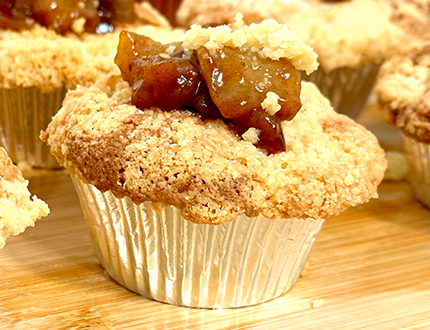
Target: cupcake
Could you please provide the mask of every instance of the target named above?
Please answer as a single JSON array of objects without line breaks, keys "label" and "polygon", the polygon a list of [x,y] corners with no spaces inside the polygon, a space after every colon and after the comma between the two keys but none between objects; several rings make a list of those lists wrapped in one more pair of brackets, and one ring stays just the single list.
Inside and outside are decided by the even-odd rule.
[{"label": "cupcake", "polygon": [[[410,23],[414,21],[417,26],[417,17],[421,17],[419,10],[413,11],[411,5],[407,9],[399,4],[407,1],[367,0],[333,1],[311,0],[296,0],[284,1],[270,0],[266,1],[256,0],[231,1],[223,0],[215,2],[207,0],[184,0],[177,14],[177,20],[181,25],[202,24],[209,22],[232,22],[236,12],[242,13],[246,23],[259,22],[264,19],[271,18],[285,24],[311,46],[318,55],[319,68],[309,76],[302,77],[316,83],[322,93],[329,98],[335,110],[352,118],[357,118],[371,91],[380,65],[393,48],[408,38],[416,35],[417,31]],[[397,23],[410,28],[408,33]],[[421,28],[427,22],[419,21]]]},{"label": "cupcake", "polygon": [[[184,32],[180,30],[172,31],[165,18],[146,2],[132,4],[125,9],[120,5],[131,2],[99,1],[83,1],[74,3],[63,1],[54,1],[58,6],[50,6],[51,1],[12,1],[5,5],[0,5],[0,59],[2,64],[0,68],[0,101],[2,105],[0,112],[0,143],[7,151],[15,163],[37,167],[53,168],[59,166],[46,147],[38,138],[40,131],[44,129],[61,106],[66,90],[75,88],[79,84],[90,84],[104,75],[115,73],[118,69],[113,63],[119,31],[124,27],[144,33],[160,41],[167,42],[179,37]],[[104,13],[100,18],[97,10]],[[99,2],[99,7],[93,7]]]},{"label": "cupcake", "polygon": [[22,174],[18,167],[14,165],[5,150],[0,147],[0,249],[4,247],[7,239],[11,236],[15,236],[24,232],[27,227],[33,226],[37,220],[49,214],[49,209],[46,203],[34,196],[32,198],[27,188],[29,182],[24,179]]},{"label": "cupcake", "polygon": [[288,291],[299,277],[325,219],[377,196],[377,188],[386,167],[384,155],[374,136],[352,120],[336,113],[312,82],[302,82],[299,70],[312,71],[317,66],[315,53],[285,26],[271,20],[247,26],[239,18],[235,23],[211,28],[194,26],[186,33],[182,44],[161,45],[148,37],[122,31],[116,60],[122,75],[89,87],[81,86],[67,94],[63,106],[40,137],[51,147],[52,153],[71,174],[78,192],[90,233],[95,244],[98,258],[111,277],[129,289],[149,298],[177,305],[206,308],[230,308],[257,304],[274,298]]},{"label": "cupcake", "polygon": [[386,121],[398,127],[402,134],[409,165],[409,178],[415,197],[428,207],[430,207],[430,122],[429,118],[430,106],[430,39],[427,38],[396,52],[382,65],[375,88],[375,92],[384,112]]}]

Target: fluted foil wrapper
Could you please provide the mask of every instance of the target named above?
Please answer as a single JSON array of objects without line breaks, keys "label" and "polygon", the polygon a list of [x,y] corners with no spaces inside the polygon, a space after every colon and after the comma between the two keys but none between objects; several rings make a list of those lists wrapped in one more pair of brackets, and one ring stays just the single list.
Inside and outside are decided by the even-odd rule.
[{"label": "fluted foil wrapper", "polygon": [[414,195],[418,200],[429,208],[430,208],[430,144],[420,142],[407,136],[403,135],[405,150],[407,155],[409,166],[409,179]]},{"label": "fluted foil wrapper", "polygon": [[206,308],[228,308],[252,305],[267,301],[285,293],[296,281],[305,265],[314,242],[325,220],[301,219],[292,219],[270,220],[260,216],[253,218],[242,216],[234,221],[219,225],[197,224],[183,219],[179,209],[169,205],[154,204],[149,201],[136,206],[128,197],[117,199],[110,191],[103,193],[93,186],[73,178],[80,200],[92,240],[95,244],[97,257],[110,276],[125,287],[143,296],[162,302],[184,306]]},{"label": "fluted foil wrapper", "polygon": [[37,88],[16,88],[14,89],[0,89],[0,143],[7,151],[13,161],[18,164],[23,163],[32,167],[45,168],[59,168],[60,166],[56,160],[51,154],[48,146],[41,141],[39,137],[41,130],[44,130],[61,107],[65,95],[67,90],[64,87],[53,92],[46,93]]},{"label": "fluted foil wrapper", "polygon": [[302,75],[303,80],[314,82],[317,86],[323,95],[329,99],[333,108],[339,113],[344,114],[353,119],[357,118],[366,104],[375,83],[380,66],[380,64],[372,64],[372,63],[353,68],[343,67],[328,71],[324,70],[321,66],[314,72],[308,76],[305,74]]}]

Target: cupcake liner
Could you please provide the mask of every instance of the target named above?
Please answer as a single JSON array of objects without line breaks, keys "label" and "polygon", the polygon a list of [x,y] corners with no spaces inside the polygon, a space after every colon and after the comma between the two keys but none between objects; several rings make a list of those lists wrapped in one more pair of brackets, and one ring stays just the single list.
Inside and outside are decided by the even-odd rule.
[{"label": "cupcake liner", "polygon": [[329,99],[333,108],[339,113],[344,114],[353,119],[357,118],[364,106],[373,88],[379,70],[380,64],[375,64],[371,63],[355,68],[341,67],[328,72],[321,67],[307,77],[306,73],[302,75],[303,80],[315,83],[323,95]]},{"label": "cupcake liner", "polygon": [[325,220],[301,219],[290,219],[270,220],[260,216],[253,218],[242,216],[234,221],[217,225],[197,224],[183,219],[179,209],[169,205],[147,202],[137,205],[127,197],[121,199],[115,198],[110,191],[104,193],[74,177],[73,180],[79,196],[90,234],[95,245],[97,257],[110,276],[125,287],[141,295],[158,301],[182,306],[206,308],[230,308],[257,304],[274,298],[288,291],[296,281],[305,265],[314,242]]},{"label": "cupcake liner", "polygon": [[408,178],[411,184],[412,190],[416,198],[427,207],[430,208],[430,144],[420,142],[412,138],[403,135],[406,153],[409,165],[409,173]]},{"label": "cupcake liner", "polygon": [[45,130],[49,123],[61,107],[63,100],[67,90],[63,88],[47,93],[43,92],[37,88],[17,88],[15,89],[0,89],[0,102],[1,106],[0,117],[0,143],[6,149],[14,163],[19,164],[26,164],[32,167],[49,168],[59,168],[60,166],[54,157],[51,155],[49,147],[41,141],[39,137],[41,130]]}]

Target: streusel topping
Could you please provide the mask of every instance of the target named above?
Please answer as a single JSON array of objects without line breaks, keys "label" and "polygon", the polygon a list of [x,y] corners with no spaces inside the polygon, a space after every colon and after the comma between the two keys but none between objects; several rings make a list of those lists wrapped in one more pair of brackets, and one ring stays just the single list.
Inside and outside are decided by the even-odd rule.
[{"label": "streusel topping", "polygon": [[304,106],[292,121],[282,123],[287,150],[268,156],[248,141],[243,140],[231,131],[222,120],[204,120],[198,115],[184,110],[167,112],[156,108],[140,110],[130,104],[131,90],[127,83],[119,82],[113,90],[106,85],[97,84],[91,87],[79,87],[67,95],[62,108],[41,137],[51,148],[58,161],[72,173],[103,191],[110,190],[118,197],[128,196],[136,203],[151,201],[170,204],[180,208],[184,217],[192,222],[216,224],[233,220],[239,215],[255,216],[260,213],[269,218],[275,219],[284,217],[313,218],[324,218],[337,214],[350,206],[358,205],[377,195],[376,189],[383,176],[386,165],[384,154],[373,135],[347,117],[337,114],[312,83],[302,83],[301,99]]},{"label": "streusel topping", "polygon": [[397,52],[383,64],[380,70],[375,89],[379,100],[385,110],[387,121],[396,125],[406,134],[422,142],[430,143],[430,39],[415,43],[402,50]]},{"label": "streusel topping", "polygon": [[[148,37],[127,31],[121,31],[115,62],[121,71],[122,77],[133,89],[131,103],[143,110],[154,106],[166,111],[182,109],[193,110],[201,114],[203,118],[223,119],[242,137],[255,141],[257,146],[270,153],[281,152],[284,148],[280,121],[291,120],[301,108],[300,97],[301,75],[298,69],[304,69],[311,73],[317,66],[316,54],[284,25],[279,24],[273,20],[266,20],[259,24],[245,25],[239,13],[234,24],[211,27],[193,26],[186,32],[183,43],[161,44]],[[250,127],[259,130],[250,136]]]},{"label": "streusel topping", "polygon": [[[325,2],[320,0],[291,0],[287,1],[271,0],[241,0],[237,1],[223,0],[216,1],[206,0],[184,0],[178,12],[177,17],[178,22],[186,26],[190,24],[203,24],[207,22],[233,22],[235,13],[239,12],[243,14],[245,23],[258,23],[265,19],[272,18],[281,23],[285,24],[303,40],[313,48],[323,69],[330,71],[336,68],[345,66],[352,67],[369,63],[380,63],[399,43],[416,35],[417,29],[428,29],[428,25],[424,25],[430,16],[428,12],[419,10],[417,6],[413,5],[405,6],[408,1],[392,0],[358,0]],[[411,28],[411,22],[415,22],[415,27]],[[429,0],[415,0],[424,2]]]},{"label": "streusel topping", "polygon": [[[113,61],[118,40],[119,31],[98,35],[87,33],[79,35],[69,33],[64,36],[37,24],[30,29],[20,31],[0,30],[0,57],[2,65],[0,65],[0,88],[7,88],[36,87],[47,93],[61,87],[73,88],[78,84],[85,84],[92,83],[103,75],[118,74],[118,69]],[[145,16],[154,23],[150,24],[139,24],[127,26],[128,29],[138,33],[147,35],[161,42],[170,42],[182,39],[184,30],[180,29],[173,29],[167,26],[155,26],[161,15],[154,13],[150,7],[145,6],[140,9],[140,16]]]},{"label": "streusel topping", "polygon": [[42,217],[48,215],[49,209],[47,205],[36,197],[31,197],[30,193],[27,188],[28,182],[23,177],[18,167],[14,165],[4,149],[0,147],[0,248],[5,246],[7,238],[11,236],[21,234],[27,227],[34,226],[35,222]]}]

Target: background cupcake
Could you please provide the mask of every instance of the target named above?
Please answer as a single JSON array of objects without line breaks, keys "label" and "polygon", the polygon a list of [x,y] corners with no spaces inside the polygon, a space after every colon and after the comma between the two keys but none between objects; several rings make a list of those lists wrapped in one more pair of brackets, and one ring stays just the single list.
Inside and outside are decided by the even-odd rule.
[{"label": "background cupcake", "polygon": [[[5,5],[0,5],[0,59],[2,63],[0,70],[0,100],[2,104],[0,114],[0,144],[6,148],[14,162],[37,167],[58,167],[58,164],[38,138],[41,130],[46,127],[52,117],[59,109],[67,89],[75,88],[79,84],[89,84],[105,75],[117,73],[117,69],[113,64],[114,51],[118,41],[118,33],[124,27],[144,33],[165,42],[175,40],[183,32],[180,30],[172,31],[166,19],[146,2],[125,1],[127,2],[102,1],[95,7],[97,3],[92,1],[84,1],[73,3],[65,1],[56,1],[57,7],[49,6],[50,1],[12,1]],[[100,12],[105,13],[100,18]]]},{"label": "background cupcake", "polygon": [[271,18],[287,25],[318,53],[319,68],[308,77],[303,78],[315,82],[323,94],[328,97],[336,110],[353,118],[357,117],[371,92],[380,64],[396,46],[417,35],[418,31],[415,26],[419,24],[421,31],[429,28],[427,12],[422,12],[414,5],[403,5],[409,1],[367,0],[333,1],[309,0],[305,1],[278,1],[274,0],[264,1],[254,0],[230,1],[184,0],[177,14],[177,22],[186,26],[194,23],[201,24],[208,22],[231,22],[236,12],[242,12],[245,22],[259,22],[264,19]]},{"label": "background cupcake", "polygon": [[5,246],[8,237],[18,235],[25,231],[26,228],[34,225],[37,220],[49,214],[49,209],[46,203],[34,196],[32,198],[27,188],[28,182],[23,177],[21,172],[18,167],[14,165],[4,149],[0,147],[0,249]]},{"label": "background cupcake", "polygon": [[400,129],[403,135],[405,148],[409,163],[409,178],[415,195],[421,202],[430,207],[430,123],[429,119],[430,107],[430,39],[424,39],[396,52],[382,65],[375,88],[378,99],[384,111],[386,120]]},{"label": "background cupcake", "polygon": [[[212,94],[215,84],[222,89],[223,77],[236,72],[235,57],[242,63],[249,61],[260,64],[244,68],[240,84],[245,85],[260,78],[255,71],[263,65],[263,78],[275,66],[277,70],[284,70],[286,66],[311,71],[316,67],[315,54],[290,31],[272,20],[247,27],[239,19],[233,25],[207,29],[195,25],[187,34],[181,50],[166,48],[142,36],[142,42],[147,45],[137,52],[130,53],[130,65],[121,66],[124,79],[128,81],[136,72],[162,67],[159,72],[171,71],[173,80],[184,88],[174,87],[171,95],[163,88],[160,99],[155,97],[158,91],[153,85],[150,89],[151,101],[170,105],[177,94],[186,93],[195,80],[207,76],[206,63],[223,63],[215,70],[209,70],[219,78],[199,80],[194,87],[200,89],[206,82],[210,97],[203,93],[198,100],[184,98],[196,104],[194,110],[186,102],[183,109],[140,106],[146,96],[138,95],[144,82],[129,84],[122,80],[78,88],[68,93],[62,107],[41,137],[51,148],[51,152],[73,176],[99,260],[113,278],[129,289],[156,300],[186,306],[213,308],[237,307],[260,303],[281,295],[293,285],[305,264],[324,219],[376,196],[376,190],[386,166],[384,156],[373,135],[347,117],[338,115],[313,84],[308,82],[299,85],[299,100],[303,108],[289,120],[280,120],[285,148],[274,152],[259,144],[268,128],[251,127],[242,135],[237,134],[234,121],[221,117],[214,119],[203,116],[201,108],[215,101],[221,115],[226,114]],[[279,88],[271,80],[264,84],[250,85],[248,91],[237,99],[232,110],[241,110],[242,101],[250,95],[255,96],[259,88]],[[274,103],[264,96],[259,101],[261,105],[257,112],[269,117],[272,111],[286,111],[277,98]],[[176,64],[188,83],[175,78],[172,63]],[[275,36],[288,42],[273,47],[270,39]],[[200,75],[188,66],[198,59]],[[169,82],[170,76],[163,75],[156,83]],[[300,84],[300,73],[293,71],[289,77],[297,77]],[[124,32],[121,38],[138,38]],[[154,48],[161,49],[161,53],[147,53]],[[298,101],[292,95],[288,106]],[[295,93],[294,87],[280,89]],[[229,69],[218,71],[227,62]],[[124,62],[121,54],[116,63]]]}]

